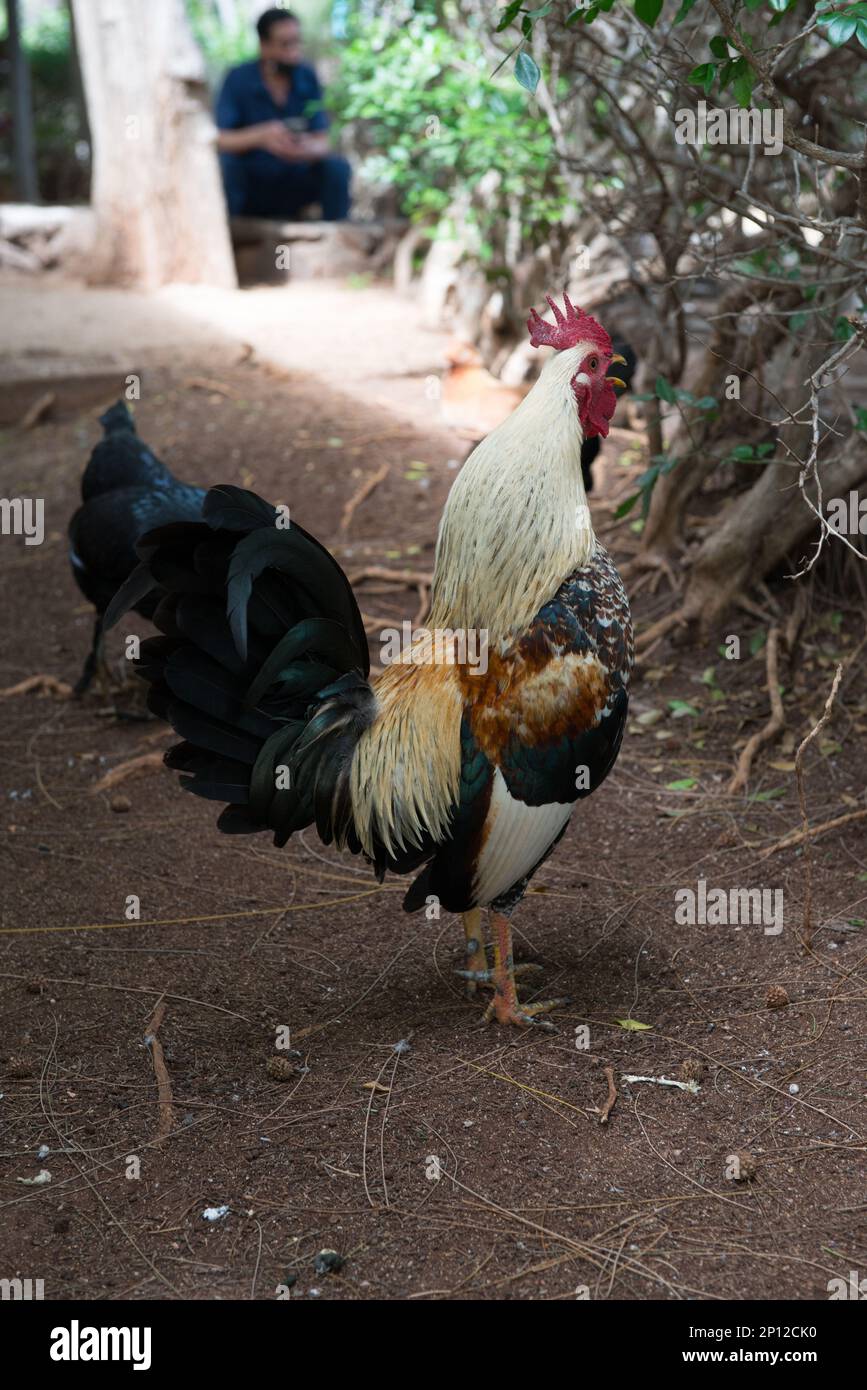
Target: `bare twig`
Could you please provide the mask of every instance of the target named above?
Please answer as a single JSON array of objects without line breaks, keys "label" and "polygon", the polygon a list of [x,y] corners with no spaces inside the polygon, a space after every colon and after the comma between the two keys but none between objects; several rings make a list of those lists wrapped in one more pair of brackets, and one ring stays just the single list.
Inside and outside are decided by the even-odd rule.
[{"label": "bare twig", "polygon": [[809,833],[809,825],[803,777],[803,757],[808,746],[827,724],[842,676],[843,670],[842,664],[838,664],[830,692],[822,715],[815,726],[800,744],[796,754],[795,767],[805,846],[806,880],[802,934],[803,944],[807,950],[811,950],[812,938],[812,923],[811,919],[812,897],[812,849]]},{"label": "bare twig", "polygon": [[171,1083],[165,1062],[163,1047],[157,1035],[166,1013],[166,1005],[162,997],[156,1006],[145,1033],[145,1043],[150,1052],[158,1089],[159,1117],[157,1133],[157,1142],[161,1141],[168,1136],[172,1129],[174,1115]]},{"label": "bare twig", "polygon": [[609,1066],[604,1068],[604,1074],[608,1084],[608,1093],[600,1113],[599,1124],[606,1124],[617,1100],[618,1096],[614,1079],[614,1072],[613,1067]]},{"label": "bare twig", "polygon": [[759,749],[777,737],[785,725],[785,715],[779,688],[778,663],[779,629],[774,626],[769,630],[766,651],[767,686],[771,708],[771,715],[765,726],[748,740],[740,755],[735,772],[727,788],[729,795],[745,790],[754,758]]}]

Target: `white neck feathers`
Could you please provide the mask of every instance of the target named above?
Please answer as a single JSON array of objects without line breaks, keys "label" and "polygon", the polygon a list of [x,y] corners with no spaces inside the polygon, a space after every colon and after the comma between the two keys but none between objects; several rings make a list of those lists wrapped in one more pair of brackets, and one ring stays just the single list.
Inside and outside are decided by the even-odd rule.
[{"label": "white neck feathers", "polygon": [[581,473],[582,432],[571,381],[592,346],[585,344],[553,354],[530,392],[512,414],[474,449],[452,487],[442,518],[437,546],[430,626],[486,630],[492,647],[524,629],[572,570],[587,561],[597,549]]}]

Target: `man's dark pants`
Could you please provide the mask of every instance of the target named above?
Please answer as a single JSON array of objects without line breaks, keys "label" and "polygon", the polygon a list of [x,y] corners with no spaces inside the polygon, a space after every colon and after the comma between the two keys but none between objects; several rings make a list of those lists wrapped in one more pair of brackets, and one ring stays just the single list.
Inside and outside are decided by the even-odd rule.
[{"label": "man's dark pants", "polygon": [[314,162],[287,165],[277,178],[260,178],[244,167],[243,159],[236,156],[223,156],[221,161],[229,213],[233,215],[292,220],[305,208],[314,203],[321,204],[323,220],[343,220],[349,216],[350,202],[350,164],[340,155],[330,155]]}]

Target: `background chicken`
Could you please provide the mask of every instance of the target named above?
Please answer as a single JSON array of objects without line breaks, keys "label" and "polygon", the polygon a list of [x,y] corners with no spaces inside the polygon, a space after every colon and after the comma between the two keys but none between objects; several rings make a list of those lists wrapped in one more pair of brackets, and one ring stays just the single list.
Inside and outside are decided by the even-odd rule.
[{"label": "background chicken", "polygon": [[[277,846],[313,822],[321,838],[365,855],[379,875],[420,871],[403,902],[409,912],[434,902],[465,917],[468,986],[494,985],[491,1013],[501,1022],[527,1025],[561,1001],[518,1004],[509,920],[532,876],[566,829],[575,802],[599,786],[616,759],[625,723],[633,638],[627,600],[614,565],[594,536],[579,463],[582,440],[607,432],[619,379],[606,377],[615,355],[606,331],[567,301],[554,326],[530,314],[531,342],[556,348],[521,405],[473,451],[451,489],[440,528],[428,633],[448,633],[444,658],[431,661],[428,635],[372,682],[362,620],[347,578],[331,555],[303,529],[252,493],[224,485],[207,493],[201,523],[161,527],[138,546],[143,562],[111,604],[107,624],[147,595],[160,601],[153,618],[163,635],[142,645],[141,673],[151,683],[150,708],[170,721],[183,740],[166,755],[187,790],[228,804],[217,823],[228,834],[271,829]],[[486,668],[462,662],[454,643],[470,632],[485,635]],[[479,915],[490,907],[494,966],[486,958]]]},{"label": "background chicken", "polygon": [[[124,401],[119,401],[100,417],[105,436],[94,448],[81,481],[82,506],[74,513],[69,526],[70,560],[75,581],[96,610],[92,645],[74,692],[79,695],[88,689],[102,659],[103,615],[114,593],[137,565],[135,544],[146,531],[166,522],[199,519],[205,490],[179,482],[137,435],[133,419]],[[154,598],[146,596],[132,606],[145,617],[153,616]]]}]

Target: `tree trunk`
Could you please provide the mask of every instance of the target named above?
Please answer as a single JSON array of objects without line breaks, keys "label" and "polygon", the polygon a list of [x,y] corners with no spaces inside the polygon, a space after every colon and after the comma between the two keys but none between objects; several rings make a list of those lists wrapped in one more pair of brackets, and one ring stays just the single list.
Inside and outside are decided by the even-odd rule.
[{"label": "tree trunk", "polygon": [[16,196],[23,203],[36,203],[38,199],[38,182],[33,129],[33,117],[29,62],[21,42],[20,9],[19,0],[8,0],[7,8],[8,22],[8,42],[13,113],[14,166]]},{"label": "tree trunk", "polygon": [[[710,631],[737,595],[776,568],[800,544],[818,533],[818,523],[797,486],[797,469],[782,463],[767,465],[757,483],[730,506],[713,532],[700,548],[691,567],[682,613],[689,620],[700,620],[703,631]],[[867,477],[867,444],[857,432],[848,438],[835,461],[819,465],[826,516],[828,500],[834,497],[845,497]],[[812,547],[794,560],[793,567],[799,571],[812,552]],[[831,535],[825,539],[826,546],[842,543]],[[811,496],[815,490],[807,483]]]},{"label": "tree trunk", "polygon": [[[751,307],[756,290],[749,283],[736,285],[723,296],[718,307],[716,325],[709,347],[695,376],[685,383],[696,397],[714,396],[720,401],[721,411],[715,421],[695,419],[688,430],[679,426],[666,452],[681,459],[677,467],[657,479],[642,540],[642,552],[672,555],[682,541],[683,520],[687,505],[717,466],[720,439],[736,434],[739,443],[752,443],[757,428],[747,415],[745,429],[742,411],[724,399],[724,381],[735,370],[732,363],[738,363],[737,375],[744,374],[743,390],[751,389],[747,371],[763,377],[767,374],[767,366],[785,333],[786,319],[780,310],[794,307],[801,301],[799,288],[781,291],[775,300],[776,316],[770,314],[748,338],[740,332],[738,316]],[[763,413],[763,399],[759,391],[753,406],[757,414]],[[762,435],[767,429],[760,425],[757,432]]]},{"label": "tree trunk", "polygon": [[131,4],[124,0],[73,0],[76,32],[93,145],[92,203],[96,221],[96,239],[87,274],[92,283],[133,284],[147,288],[178,281],[233,287],[236,280],[202,58],[189,29],[182,0],[148,0],[148,4]]}]

